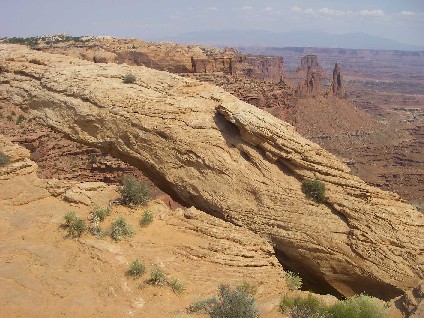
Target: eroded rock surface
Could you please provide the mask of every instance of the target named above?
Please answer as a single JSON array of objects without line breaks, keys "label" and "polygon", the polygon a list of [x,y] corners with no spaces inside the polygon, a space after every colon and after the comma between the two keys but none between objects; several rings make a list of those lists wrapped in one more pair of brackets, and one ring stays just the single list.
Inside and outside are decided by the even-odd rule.
[{"label": "eroded rock surface", "polygon": [[[160,200],[151,201],[147,206],[131,209],[113,205],[110,214],[100,226],[106,234],[110,229],[111,221],[123,216],[135,231],[135,235],[128,241],[115,242],[107,235],[100,239],[85,232],[80,239],[66,238],[66,229],[61,226],[65,213],[73,211],[86,222],[94,206],[106,206],[118,196],[115,187],[98,182],[81,183],[66,181],[39,179],[36,174],[37,165],[29,159],[29,152],[0,135],[0,150],[12,160],[9,164],[0,166],[0,275],[0,300],[2,316],[15,317],[87,317],[91,316],[114,317],[153,317],[166,318],[185,314],[187,307],[195,301],[216,294],[218,285],[224,283],[235,285],[248,282],[258,287],[256,296],[262,317],[275,317],[282,292],[287,291],[283,270],[275,257],[272,246],[263,238],[247,230],[208,215],[194,208],[180,208],[172,211]],[[145,284],[153,267],[159,267],[168,279],[178,278],[186,290],[178,296],[168,287]],[[130,263],[137,258],[146,265],[146,275],[137,279],[126,275]],[[138,223],[146,208],[154,215],[154,221],[147,227],[141,228]],[[91,201],[87,206],[85,200],[65,200],[71,191]]]},{"label": "eroded rock surface", "polygon": [[[423,275],[424,220],[422,214],[395,195],[367,185],[360,179],[349,174],[349,169],[331,154],[297,134],[292,126],[242,101],[214,86],[145,68],[122,65],[100,65],[63,56],[36,52],[18,46],[0,45],[0,62],[4,70],[1,76],[0,97],[11,101],[51,126],[82,142],[101,148],[121,157],[137,166],[150,176],[155,183],[184,202],[257,232],[274,244],[281,261],[322,286],[327,285],[345,295],[364,292],[384,298],[390,298],[414,286]],[[318,204],[306,198],[301,189],[301,181],[306,178],[320,180],[325,183],[327,204]],[[138,78],[135,84],[122,84],[122,77],[130,71]]]}]

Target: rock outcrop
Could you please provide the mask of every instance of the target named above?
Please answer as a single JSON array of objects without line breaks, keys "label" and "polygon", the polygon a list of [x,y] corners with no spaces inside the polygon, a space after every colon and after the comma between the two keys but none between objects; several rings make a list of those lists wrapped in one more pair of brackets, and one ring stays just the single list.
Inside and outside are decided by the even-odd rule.
[{"label": "rock outcrop", "polygon": [[340,67],[338,63],[335,63],[335,66],[333,71],[333,75],[331,87],[332,87],[332,92],[334,96],[342,96],[343,91],[342,84],[342,77]]},{"label": "rock outcrop", "polygon": [[301,62],[300,66],[298,70],[307,71],[309,68],[314,69],[320,69],[320,67],[318,61],[317,55],[306,55],[301,58]]},{"label": "rock outcrop", "polygon": [[306,98],[315,97],[321,95],[321,79],[323,71],[320,66],[316,55],[306,55],[301,58],[301,62],[299,67],[297,71],[298,76],[304,77],[304,80],[300,81],[295,91],[295,95],[299,98]]},{"label": "rock outcrop", "polygon": [[[100,226],[106,232],[110,227],[110,222],[123,215],[136,232],[130,241],[115,242],[107,236],[100,238],[84,233],[78,240],[66,238],[66,231],[61,224],[66,213],[71,211],[86,221],[94,205],[103,207],[119,196],[114,187],[100,182],[81,183],[66,181],[39,179],[36,174],[37,165],[29,159],[29,150],[16,145],[0,134],[0,151],[11,159],[7,165],[0,165],[0,267],[2,288],[0,292],[1,316],[14,317],[77,317],[100,316],[108,318],[133,316],[167,318],[181,312],[196,300],[212,296],[220,283],[236,285],[246,281],[257,287],[256,296],[262,317],[276,317],[281,292],[287,291],[283,269],[274,255],[272,246],[264,239],[248,230],[210,216],[194,208],[180,208],[172,211],[160,200],[150,201],[147,207],[130,209],[120,206],[112,206],[110,214]],[[147,285],[143,282],[153,267],[158,266],[168,278],[178,278],[185,288],[183,295],[176,295],[170,288]],[[130,263],[137,258],[145,264],[147,272],[144,277],[136,280],[125,275]],[[138,225],[139,219],[146,208],[154,215],[154,221],[147,227],[141,229]]]},{"label": "rock outcrop", "polygon": [[[396,195],[367,185],[360,179],[349,174],[349,169],[331,154],[297,134],[291,125],[281,121],[214,86],[142,67],[132,67],[125,65],[97,64],[64,56],[36,52],[20,46],[0,45],[0,63],[3,67],[0,82],[0,97],[15,103],[35,117],[75,139],[115,154],[143,170],[158,186],[183,202],[259,233],[273,244],[280,261],[323,288],[327,287],[346,295],[362,292],[388,299],[416,285],[423,276],[424,216],[413,207],[405,203]],[[318,179],[326,185],[326,204],[318,204],[306,198],[301,189],[303,179]],[[129,71],[137,77],[136,84],[123,84],[122,79]]]},{"label": "rock outcrop", "polygon": [[295,92],[295,93],[297,97],[315,97],[319,95],[321,90],[321,87],[320,72],[316,71],[313,71],[311,67],[308,67],[305,80],[303,82],[299,82],[298,86]]},{"label": "rock outcrop", "polygon": [[271,82],[278,83],[282,81],[283,77],[283,57],[251,56],[243,55],[238,57],[236,68],[239,70],[238,73],[243,76],[260,80],[270,81]]}]

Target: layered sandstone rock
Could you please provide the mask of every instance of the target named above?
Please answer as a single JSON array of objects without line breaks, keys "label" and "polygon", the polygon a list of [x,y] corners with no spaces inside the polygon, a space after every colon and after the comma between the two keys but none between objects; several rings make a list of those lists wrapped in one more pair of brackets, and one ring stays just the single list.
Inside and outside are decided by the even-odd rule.
[{"label": "layered sandstone rock", "polygon": [[320,67],[318,61],[317,55],[306,55],[301,58],[301,63],[299,69],[299,70],[306,71],[310,68],[313,69],[319,69]]},{"label": "layered sandstone rock", "polygon": [[[150,176],[155,183],[184,202],[259,233],[273,243],[281,262],[300,272],[318,285],[332,287],[346,296],[363,291],[388,299],[414,286],[423,275],[424,217],[417,210],[401,201],[397,195],[374,188],[349,174],[349,169],[336,158],[315,144],[299,136],[291,126],[211,85],[142,67],[96,64],[67,57],[36,52],[17,46],[1,45],[0,50],[0,62],[4,70],[1,75],[0,97],[10,100],[47,124],[82,142],[101,148],[120,157],[137,166]],[[302,179],[318,179],[325,183],[327,204],[318,204],[306,198],[301,189]],[[122,84],[122,77],[130,71],[138,78],[135,84]]]},{"label": "layered sandstone rock", "polygon": [[[266,240],[248,230],[210,216],[194,208],[180,208],[172,211],[162,202],[158,200],[149,202],[148,206],[131,209],[113,205],[110,214],[100,226],[106,233],[110,227],[110,222],[122,215],[137,233],[128,241],[115,242],[106,235],[100,239],[85,232],[80,239],[66,238],[66,229],[61,226],[65,213],[73,211],[86,222],[94,205],[104,207],[119,196],[114,187],[100,182],[81,183],[66,181],[39,179],[36,174],[37,165],[29,159],[29,151],[12,143],[0,134],[0,151],[12,159],[9,164],[0,166],[0,268],[2,288],[0,292],[1,316],[16,317],[85,317],[90,316],[117,317],[136,316],[166,318],[174,316],[176,312],[185,312],[185,308],[198,299],[216,294],[218,284],[225,283],[235,285],[246,281],[257,287],[256,298],[263,317],[276,317],[281,292],[287,291],[283,269],[273,254],[273,248]],[[159,267],[168,278],[178,278],[185,288],[184,294],[176,295],[170,288],[147,285],[148,274],[154,266]],[[147,273],[138,280],[125,275],[130,263],[137,258],[145,264]],[[154,221],[148,227],[140,228],[137,223],[146,208],[154,215]]]},{"label": "layered sandstone rock", "polygon": [[319,95],[321,90],[320,72],[316,71],[313,71],[311,67],[308,67],[305,80],[300,82],[299,83],[295,93],[297,97],[315,97]]}]

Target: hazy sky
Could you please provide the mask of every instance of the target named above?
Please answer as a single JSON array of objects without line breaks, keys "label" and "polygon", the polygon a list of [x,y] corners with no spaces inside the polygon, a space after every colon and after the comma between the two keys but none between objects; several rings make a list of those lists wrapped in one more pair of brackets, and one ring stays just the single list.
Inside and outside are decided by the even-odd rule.
[{"label": "hazy sky", "polygon": [[119,1],[105,0],[0,0],[0,37],[9,36],[28,36],[63,33],[74,35],[109,35],[121,37],[134,37],[151,40],[193,31],[217,30],[226,29],[267,30],[279,32],[297,30],[311,30],[337,33],[363,32],[411,44],[424,45],[424,0],[295,0],[233,0],[216,0],[212,1],[206,0],[123,0]]}]

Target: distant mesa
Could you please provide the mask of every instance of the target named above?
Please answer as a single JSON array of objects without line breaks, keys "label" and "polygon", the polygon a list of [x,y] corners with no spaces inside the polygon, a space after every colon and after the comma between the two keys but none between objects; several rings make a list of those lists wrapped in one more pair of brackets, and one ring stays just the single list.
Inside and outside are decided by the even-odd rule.
[{"label": "distant mesa", "polygon": [[298,70],[305,71],[309,70],[308,69],[308,68],[315,69],[321,69],[321,66],[319,65],[317,55],[306,55],[301,58],[301,62],[300,66]]},{"label": "distant mesa", "polygon": [[236,75],[279,83],[283,77],[283,57],[251,56],[241,54],[234,49],[229,57],[228,52],[221,53],[217,55],[208,57],[191,57],[192,69],[192,73],[216,73],[220,72],[225,74]]}]

